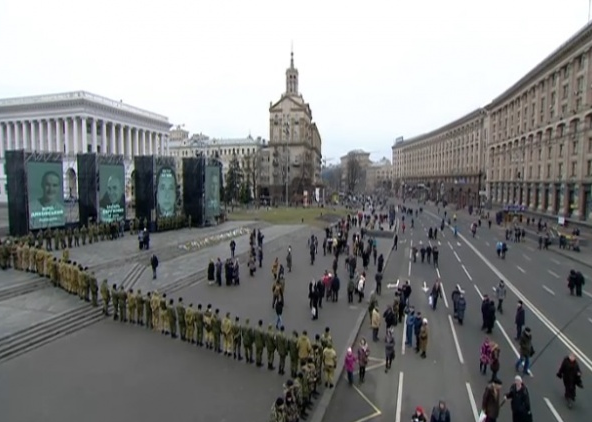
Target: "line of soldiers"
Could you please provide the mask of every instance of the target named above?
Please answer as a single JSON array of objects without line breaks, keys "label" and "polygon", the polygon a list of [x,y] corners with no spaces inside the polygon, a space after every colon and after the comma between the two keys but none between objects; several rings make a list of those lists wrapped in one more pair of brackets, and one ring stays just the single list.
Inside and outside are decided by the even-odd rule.
[{"label": "line of soldiers", "polygon": [[262,319],[253,327],[248,318],[242,323],[237,315],[233,321],[229,312],[220,317],[220,309],[214,309],[209,303],[204,311],[202,304],[185,306],[182,298],[177,299],[167,298],[167,294],[156,291],[142,294],[141,290],[125,289],[114,284],[110,290],[105,279],[100,286],[104,314],[109,316],[109,304],[113,301],[113,320],[139,325],[187,343],[196,345],[237,360],[245,360],[247,364],[254,364],[258,367],[263,367],[263,355],[266,350],[266,361],[268,370],[275,370],[275,358],[277,353],[279,359],[278,366],[278,374],[285,375],[286,360],[289,359],[291,379],[285,383],[284,390],[286,418],[277,420],[281,422],[291,422],[306,418],[306,412],[312,405],[313,398],[318,397],[317,389],[324,373],[325,385],[332,389],[334,373],[337,366],[337,355],[334,349],[329,327],[327,327],[323,335],[316,335],[313,343],[305,330],[300,334],[294,330],[291,336],[287,335],[283,326],[276,330],[271,323],[265,330]]},{"label": "line of soldiers", "polygon": [[[0,267],[4,270],[11,268],[20,271],[35,273],[42,277],[49,278],[54,287],[59,287],[72,295],[76,295],[82,300],[92,303],[93,308],[98,306],[98,283],[93,271],[89,271],[88,267],[84,267],[76,262],[72,262],[69,258],[69,251],[67,247],[62,253],[62,258],[58,260],[54,255],[40,246],[31,248],[27,243],[13,242],[8,240],[3,243],[0,252]],[[10,252],[14,247],[16,251],[14,255]]]}]

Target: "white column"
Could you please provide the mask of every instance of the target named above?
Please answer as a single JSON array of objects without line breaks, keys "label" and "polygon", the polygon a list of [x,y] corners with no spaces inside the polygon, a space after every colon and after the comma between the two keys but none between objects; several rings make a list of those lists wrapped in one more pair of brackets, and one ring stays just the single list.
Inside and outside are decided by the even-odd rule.
[{"label": "white column", "polygon": [[32,120],[31,122],[30,120],[30,139],[31,151],[38,151],[41,149],[39,148],[38,147],[38,140],[36,128],[36,120]]},{"label": "white column", "polygon": [[14,128],[15,136],[14,134],[15,148],[16,150],[23,149],[22,142],[21,143],[22,135],[22,129],[21,122],[17,121],[15,122],[14,123]]},{"label": "white column", "polygon": [[106,135],[107,128],[105,120],[102,120],[101,125],[101,151],[102,155],[107,153],[107,133]]},{"label": "white column", "polygon": [[169,138],[168,133],[165,138],[166,144],[166,154],[168,157],[170,153],[169,148]]},{"label": "white column", "polygon": [[118,155],[124,155],[124,129],[123,125],[120,125],[119,128],[118,148]]},{"label": "white column", "polygon": [[92,118],[91,127],[91,137],[92,145],[91,152],[96,153],[97,151],[97,120],[96,118]]},{"label": "white column", "polygon": [[80,152],[83,153],[87,153],[88,151],[88,144],[87,123],[87,118],[85,117],[81,117],[81,143]]},{"label": "white column", "polygon": [[55,123],[55,151],[60,153],[64,151],[63,145],[62,134],[62,125],[64,124],[64,120],[59,118],[56,118]]},{"label": "white column", "polygon": [[73,126],[73,135],[74,143],[73,150],[74,154],[78,154],[80,152],[79,133],[78,117],[76,116],[72,118]]},{"label": "white column", "polygon": [[110,145],[111,147],[109,152],[111,153],[109,154],[115,154],[116,152],[116,146],[115,142],[116,138],[115,123],[111,122],[111,134]]},{"label": "white column", "polygon": [[0,123],[0,158],[3,158],[4,156],[5,147],[4,145],[6,138],[4,134],[5,130],[5,127],[7,127],[7,124],[3,123]]},{"label": "white column", "polygon": [[49,118],[46,122],[47,142],[47,151],[49,152],[53,151],[53,137],[51,121]]},{"label": "white column", "polygon": [[[69,154],[70,152],[70,120],[69,118],[65,118],[64,120],[63,118],[64,130],[64,146],[63,150],[65,154]],[[60,150],[62,149],[60,146]]]},{"label": "white column", "polygon": [[142,136],[141,153],[143,155],[147,155],[146,152],[147,151],[146,144],[146,130],[142,130]]},{"label": "white column", "polygon": [[136,128],[134,130],[134,145],[133,156],[138,155],[140,155],[139,150],[139,130],[140,129]]},{"label": "white column", "polygon": [[16,148],[14,148],[13,127],[14,123],[12,122],[8,122],[7,125],[7,146],[9,150],[13,150]]},{"label": "white column", "polygon": [[148,131],[148,151],[149,155],[153,155],[153,146],[154,132],[150,131],[149,133]]},{"label": "white column", "polygon": [[28,148],[30,151],[30,139],[28,127],[28,122],[23,120],[22,125],[22,139],[23,149],[27,150]]},{"label": "white column", "polygon": [[129,158],[133,157],[132,156],[132,131],[131,127],[127,126],[126,143],[126,148],[125,155]]},{"label": "white column", "polygon": [[162,157],[164,154],[164,134],[161,133],[159,136],[159,152]]},{"label": "white column", "polygon": [[47,151],[46,141],[45,130],[45,125],[43,120],[39,120],[38,122],[39,136],[39,150],[45,152]]}]

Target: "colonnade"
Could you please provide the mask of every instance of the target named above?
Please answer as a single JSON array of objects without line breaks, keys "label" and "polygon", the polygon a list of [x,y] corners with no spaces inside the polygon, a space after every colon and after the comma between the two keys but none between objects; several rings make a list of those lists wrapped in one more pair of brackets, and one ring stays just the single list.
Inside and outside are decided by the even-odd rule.
[{"label": "colonnade", "polygon": [[138,155],[163,155],[168,154],[168,133],[135,126],[126,123],[96,118],[89,116],[69,116],[65,117],[0,121],[0,158],[3,158],[5,150],[13,150],[24,149],[31,152],[59,152],[69,155],[75,155],[79,153],[90,153],[122,155],[128,158]]}]

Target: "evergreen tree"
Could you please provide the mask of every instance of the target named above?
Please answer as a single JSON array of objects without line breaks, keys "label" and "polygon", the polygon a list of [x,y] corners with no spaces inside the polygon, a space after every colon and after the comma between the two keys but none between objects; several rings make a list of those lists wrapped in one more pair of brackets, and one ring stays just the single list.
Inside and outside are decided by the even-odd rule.
[{"label": "evergreen tree", "polygon": [[229,163],[229,165],[225,182],[225,197],[227,202],[235,203],[240,201],[241,186],[243,182],[244,176],[240,167],[240,163],[235,153]]}]

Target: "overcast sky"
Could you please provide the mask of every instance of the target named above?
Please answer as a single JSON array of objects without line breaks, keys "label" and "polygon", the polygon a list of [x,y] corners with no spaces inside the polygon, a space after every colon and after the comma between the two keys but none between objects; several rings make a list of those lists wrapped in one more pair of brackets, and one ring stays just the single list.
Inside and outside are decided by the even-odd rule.
[{"label": "overcast sky", "polygon": [[285,74],[293,41],[296,65],[300,72],[300,91],[311,106],[322,137],[324,156],[330,160],[358,147],[371,152],[373,158],[390,157],[390,147],[397,136],[411,137],[435,128],[482,106],[506,89],[588,22],[588,0],[473,0],[373,1],[190,0],[105,0],[98,2],[74,0],[1,0],[0,5],[0,97],[8,97],[85,90],[168,116],[173,124],[184,124],[188,130],[218,137],[269,136],[268,111],[270,101],[276,102],[285,88]]}]

